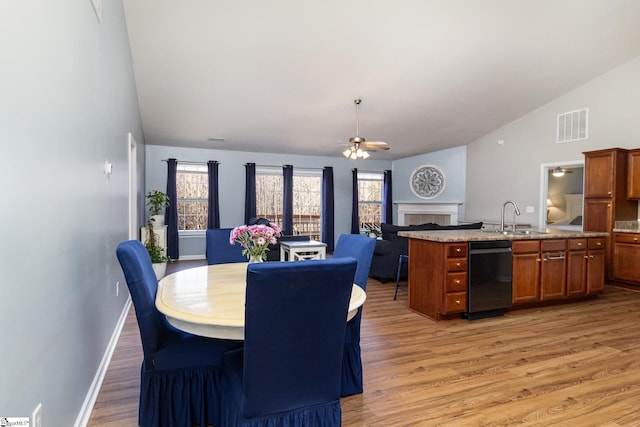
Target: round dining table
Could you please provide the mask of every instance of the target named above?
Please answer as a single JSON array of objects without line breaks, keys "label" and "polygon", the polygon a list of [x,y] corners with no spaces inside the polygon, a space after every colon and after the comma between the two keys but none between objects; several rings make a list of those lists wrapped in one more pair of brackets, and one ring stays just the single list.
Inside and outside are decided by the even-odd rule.
[{"label": "round dining table", "polygon": [[[155,304],[158,310],[165,315],[169,323],[180,330],[201,336],[224,339],[243,340],[244,336],[246,277],[248,263],[230,263],[204,266],[182,270],[166,276],[159,281]],[[357,285],[353,284],[346,322],[353,318],[366,299],[366,292]]]}]

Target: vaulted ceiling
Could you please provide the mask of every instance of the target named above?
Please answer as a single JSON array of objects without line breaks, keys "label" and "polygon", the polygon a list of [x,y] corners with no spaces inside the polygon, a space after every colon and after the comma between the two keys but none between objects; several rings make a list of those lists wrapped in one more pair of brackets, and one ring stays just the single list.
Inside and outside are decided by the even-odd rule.
[{"label": "vaulted ceiling", "polygon": [[359,134],[368,140],[387,141],[390,151],[373,153],[371,159],[394,159],[464,145],[546,103],[640,54],[640,0],[299,0],[124,0],[144,135],[147,144],[264,152],[338,156],[356,131],[355,98],[361,98]]}]

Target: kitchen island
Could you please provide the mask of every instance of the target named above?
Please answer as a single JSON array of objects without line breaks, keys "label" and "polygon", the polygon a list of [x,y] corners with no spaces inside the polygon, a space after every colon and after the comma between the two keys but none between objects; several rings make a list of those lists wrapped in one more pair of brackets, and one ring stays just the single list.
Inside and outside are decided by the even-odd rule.
[{"label": "kitchen island", "polygon": [[510,291],[511,304],[505,310],[573,300],[596,295],[604,289],[605,250],[608,233],[548,230],[518,230],[514,232],[502,232],[479,230],[446,230],[402,231],[397,235],[409,238],[409,291],[408,304],[410,309],[437,321],[442,319],[467,316],[469,311],[469,283],[472,279],[469,269],[469,247],[472,242],[511,242],[511,263],[508,275],[505,279],[511,282]]}]

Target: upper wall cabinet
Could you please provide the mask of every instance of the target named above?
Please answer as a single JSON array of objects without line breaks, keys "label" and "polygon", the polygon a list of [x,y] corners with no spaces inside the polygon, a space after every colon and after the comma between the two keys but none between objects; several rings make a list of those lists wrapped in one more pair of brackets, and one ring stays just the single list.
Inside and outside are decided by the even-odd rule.
[{"label": "upper wall cabinet", "polygon": [[640,199],[640,149],[635,149],[628,152],[628,159],[627,182],[627,199]]}]

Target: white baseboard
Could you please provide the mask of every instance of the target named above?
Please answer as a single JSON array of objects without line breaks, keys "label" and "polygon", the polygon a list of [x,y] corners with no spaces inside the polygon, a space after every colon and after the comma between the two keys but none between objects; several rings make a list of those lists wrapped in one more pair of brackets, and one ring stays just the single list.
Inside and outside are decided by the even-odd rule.
[{"label": "white baseboard", "polygon": [[190,255],[186,256],[179,256],[178,261],[191,260],[205,260],[206,258],[206,256],[202,255]]},{"label": "white baseboard", "polygon": [[85,398],[85,400],[75,422],[74,427],[86,427],[90,419],[92,411],[100,391],[105,376],[125,322],[132,303],[130,295],[121,313],[120,317],[109,342],[97,371],[93,381]]}]

